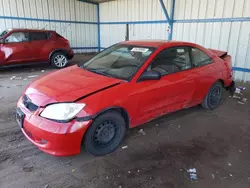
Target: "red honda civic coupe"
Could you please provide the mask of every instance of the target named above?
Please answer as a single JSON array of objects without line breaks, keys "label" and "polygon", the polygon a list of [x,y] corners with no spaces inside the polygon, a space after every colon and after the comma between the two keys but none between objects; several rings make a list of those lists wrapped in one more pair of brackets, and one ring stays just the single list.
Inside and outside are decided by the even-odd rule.
[{"label": "red honda civic coupe", "polygon": [[82,65],[77,65],[51,73],[38,79],[29,85],[19,100],[17,106],[16,115],[17,121],[24,135],[35,145],[44,152],[58,156],[66,156],[79,154],[82,144],[88,152],[97,156],[104,155],[114,151],[123,140],[126,130],[147,122],[164,114],[201,104],[204,108],[212,110],[218,106],[221,100],[223,88],[233,90],[235,86],[232,76],[231,56],[224,52],[205,48],[193,43],[170,41],[125,41],[112,46],[103,51]]}]

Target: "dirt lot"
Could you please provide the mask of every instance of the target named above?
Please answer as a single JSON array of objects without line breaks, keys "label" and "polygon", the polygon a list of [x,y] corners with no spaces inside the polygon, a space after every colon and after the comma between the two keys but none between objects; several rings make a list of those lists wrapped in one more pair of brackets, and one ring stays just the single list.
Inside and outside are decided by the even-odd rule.
[{"label": "dirt lot", "polygon": [[[237,99],[231,98],[225,93],[222,105],[214,111],[207,111],[198,106],[167,115],[151,122],[133,129],[128,132],[122,146],[112,154],[102,157],[92,157],[83,150],[79,156],[60,158],[47,155],[40,151],[24,137],[15,121],[14,115],[16,103],[25,87],[38,75],[42,75],[54,70],[48,65],[36,65],[23,68],[11,68],[0,70],[0,187],[17,188],[59,188],[63,187],[70,188],[154,188],[220,188],[250,188],[250,153],[249,149],[250,137],[250,101],[240,105]],[[187,172],[188,168],[197,168],[198,181],[191,181]],[[77,56],[71,64],[77,63],[81,59],[86,59],[86,56]],[[250,84],[243,95],[250,100]],[[139,133],[140,128],[144,131],[146,135]],[[128,148],[122,149],[123,145]]]}]

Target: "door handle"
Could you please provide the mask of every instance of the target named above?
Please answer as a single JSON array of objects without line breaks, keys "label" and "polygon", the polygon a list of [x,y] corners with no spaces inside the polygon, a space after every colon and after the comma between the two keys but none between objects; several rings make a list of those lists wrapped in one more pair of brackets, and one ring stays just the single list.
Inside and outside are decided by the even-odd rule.
[{"label": "door handle", "polygon": [[28,45],[24,45],[24,48],[28,48]]}]

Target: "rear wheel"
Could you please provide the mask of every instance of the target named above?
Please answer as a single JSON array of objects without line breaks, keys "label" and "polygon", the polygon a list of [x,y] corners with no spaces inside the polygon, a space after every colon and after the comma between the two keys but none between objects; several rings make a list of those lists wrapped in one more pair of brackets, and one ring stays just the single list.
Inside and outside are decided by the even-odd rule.
[{"label": "rear wheel", "polygon": [[84,145],[87,151],[88,152],[93,155],[98,156],[102,156],[112,152],[117,148],[123,139],[126,131],[125,121],[121,114],[119,112],[113,111],[109,111],[97,117],[89,128],[85,136]]},{"label": "rear wheel", "polygon": [[202,105],[202,107],[207,109],[212,110],[216,108],[217,108],[220,103],[222,96],[223,91],[223,87],[221,82],[217,81],[210,89],[201,105]]},{"label": "rear wheel", "polygon": [[60,52],[57,52],[52,55],[50,60],[52,65],[56,68],[62,68],[66,67],[67,63],[68,63],[68,59],[66,55],[64,53]]}]

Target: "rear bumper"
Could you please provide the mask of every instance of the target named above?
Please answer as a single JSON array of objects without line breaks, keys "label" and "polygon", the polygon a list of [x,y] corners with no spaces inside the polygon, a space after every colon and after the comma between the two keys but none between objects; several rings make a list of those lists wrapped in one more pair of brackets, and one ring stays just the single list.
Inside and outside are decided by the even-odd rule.
[{"label": "rear bumper", "polygon": [[226,88],[230,93],[231,94],[233,95],[236,89],[236,85],[234,81],[232,81],[230,85],[227,87]]},{"label": "rear bumper", "polygon": [[74,55],[74,53],[72,49],[71,49],[68,54],[68,58],[69,60],[73,59]]}]

